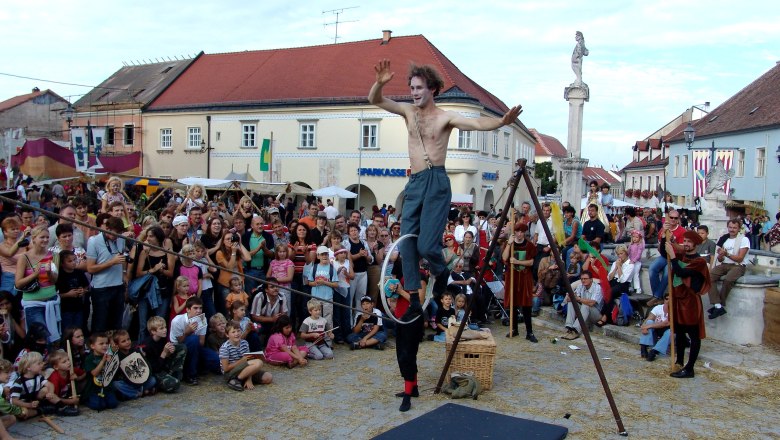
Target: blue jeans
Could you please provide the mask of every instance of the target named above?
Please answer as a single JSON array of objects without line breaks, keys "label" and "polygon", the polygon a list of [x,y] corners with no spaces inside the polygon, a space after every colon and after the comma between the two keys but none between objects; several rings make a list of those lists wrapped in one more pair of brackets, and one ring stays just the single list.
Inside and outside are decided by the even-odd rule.
[{"label": "blue jeans", "polygon": [[143,393],[154,389],[156,383],[156,379],[154,375],[150,375],[146,382],[139,385],[121,380],[114,380],[112,383],[118,393],[127,400],[132,400],[141,397]]},{"label": "blue jeans", "polygon": [[113,389],[113,384],[108,384],[110,385],[103,390],[104,397],[99,396],[97,391],[90,395],[87,399],[86,404],[90,409],[98,411],[106,409],[113,409],[117,407],[119,403]]},{"label": "blue jeans", "polygon": [[[640,344],[648,346],[657,351],[662,355],[666,355],[669,347],[670,339],[670,330],[667,328],[657,343],[654,344],[654,333],[656,329],[649,329],[648,334],[640,336]],[[654,320],[647,320],[644,324],[651,324],[655,322]]]},{"label": "blue jeans", "polygon": [[261,284],[260,282],[250,278],[250,277],[257,278],[263,280],[266,278],[265,274],[261,269],[246,267],[244,270],[245,279],[244,286],[244,290],[252,297],[252,291],[256,288]]},{"label": "blue jeans", "polygon": [[83,309],[75,312],[69,312],[61,311],[61,327],[63,331],[71,327],[82,328],[83,316]]},{"label": "blue jeans", "polygon": [[411,291],[415,291],[421,288],[419,269],[420,258],[424,258],[428,261],[431,273],[436,276],[447,268],[443,256],[441,238],[444,230],[451,201],[451,193],[450,180],[443,166],[436,166],[411,175],[405,187],[401,228],[401,235],[415,234],[419,235],[402,241],[400,252],[402,259],[404,279],[404,289]]},{"label": "blue jeans", "polygon": [[653,260],[649,268],[649,279],[653,296],[657,298],[662,299],[667,288],[668,280],[667,263],[665,258],[659,257]]},{"label": "blue jeans", "polygon": [[218,374],[221,372],[219,357],[215,351],[200,345],[199,336],[194,334],[185,338],[184,343],[187,348],[187,353],[184,365],[184,377],[193,378],[197,377],[198,369],[209,371]]},{"label": "blue jeans", "polygon": [[16,294],[15,281],[15,274],[8,272],[2,272],[2,275],[0,277],[0,291],[6,291],[11,293],[15,295]]},{"label": "blue jeans", "polygon": [[[351,319],[351,311],[345,307],[333,306],[333,325],[339,327],[334,334],[336,341],[345,341],[352,330]],[[336,304],[350,305],[351,303],[349,291],[349,287],[339,287],[334,291],[333,299]]]},{"label": "blue jeans", "polygon": [[[350,333],[347,338],[348,343],[358,343],[362,338],[366,336],[366,333],[362,332],[356,333]],[[387,339],[387,334],[383,331],[379,331],[371,337],[375,339],[381,343],[385,343]]]},{"label": "blue jeans", "polygon": [[147,325],[148,319],[152,316],[157,316],[165,318],[167,322],[168,314],[167,315],[170,305],[170,299],[161,299],[160,303],[156,309],[152,309],[147,298],[145,298],[139,302],[137,307],[139,323],[139,341],[145,340],[148,335]]},{"label": "blue jeans", "polygon": [[91,294],[93,308],[92,321],[92,333],[121,329],[122,318],[124,310],[125,300],[124,296],[125,290],[125,285],[121,285],[102,288],[93,288]]},{"label": "blue jeans", "polygon": [[214,298],[215,290],[212,286],[212,288],[206,289],[201,292],[201,298],[203,302],[203,310],[206,316],[207,320],[211,318],[216,312]]}]

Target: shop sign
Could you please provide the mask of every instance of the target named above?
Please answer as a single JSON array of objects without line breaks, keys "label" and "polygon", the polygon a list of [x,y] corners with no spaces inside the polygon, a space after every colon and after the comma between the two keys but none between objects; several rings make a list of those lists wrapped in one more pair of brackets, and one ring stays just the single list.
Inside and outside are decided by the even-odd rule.
[{"label": "shop sign", "polygon": [[495,173],[485,172],[482,173],[482,179],[484,180],[495,181],[499,180],[499,172],[498,169]]},{"label": "shop sign", "polygon": [[358,168],[358,174],[362,176],[375,176],[398,177],[406,177],[411,174],[411,169],[402,169],[380,168]]}]

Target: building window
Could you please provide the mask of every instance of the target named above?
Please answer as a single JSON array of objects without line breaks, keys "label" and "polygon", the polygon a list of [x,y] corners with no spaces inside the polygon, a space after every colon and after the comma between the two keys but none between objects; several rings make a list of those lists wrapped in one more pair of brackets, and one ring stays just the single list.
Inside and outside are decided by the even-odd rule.
[{"label": "building window", "polygon": [[160,149],[172,149],[172,129],[168,128],[160,129]]},{"label": "building window", "polygon": [[758,148],[756,151],[756,165],[755,176],[760,178],[765,176],[766,156],[766,152],[765,148]]},{"label": "building window", "polygon": [[674,159],[673,177],[678,177],[679,175],[679,156],[675,156]]},{"label": "building window", "polygon": [[[660,181],[660,177],[659,176],[655,176],[655,186],[657,189],[660,185],[659,186]],[[659,194],[659,197],[661,197],[663,196]]]},{"label": "building window", "polygon": [[300,139],[299,148],[307,148],[312,149],[316,148],[315,145],[315,139],[316,127],[314,123],[307,122],[305,123],[300,123]]},{"label": "building window", "polygon": [[492,138],[492,154],[496,156],[498,155],[499,136],[499,132],[496,130],[497,131],[493,131]]},{"label": "building window", "polygon": [[123,144],[126,146],[130,146],[134,145],[134,125],[124,125],[123,130]]},{"label": "building window", "polygon": [[378,149],[378,123],[363,123],[361,129],[361,149]]},{"label": "building window", "polygon": [[202,140],[201,129],[200,127],[188,127],[188,148],[195,149],[200,149]]},{"label": "building window", "polygon": [[465,130],[459,130],[458,143],[458,149],[472,149],[472,132]]},{"label": "building window", "polygon": [[631,189],[637,188],[636,183],[636,177],[633,177],[632,175]]},{"label": "building window", "polygon": [[488,139],[489,133],[485,132],[480,132],[481,136],[481,152],[487,154],[488,150],[487,147],[488,143]]},{"label": "building window", "polygon": [[688,176],[688,157],[689,156],[686,155],[682,156],[683,160],[682,163],[681,174],[684,178]]},{"label": "building window", "polygon": [[257,124],[242,124],[242,141],[241,148],[257,148],[256,140]]},{"label": "building window", "polygon": [[640,176],[639,179],[639,185],[638,187],[641,191],[643,184],[643,176]]},{"label": "building window", "polygon": [[115,130],[113,126],[107,126],[106,129],[106,145],[114,145],[115,141]]},{"label": "building window", "polygon": [[745,169],[745,150],[738,150],[737,153],[737,158],[736,163],[737,167],[736,170],[735,177],[744,177]]},{"label": "building window", "polygon": [[507,160],[509,157],[510,141],[510,137],[509,133],[505,133],[504,136],[504,156]]}]

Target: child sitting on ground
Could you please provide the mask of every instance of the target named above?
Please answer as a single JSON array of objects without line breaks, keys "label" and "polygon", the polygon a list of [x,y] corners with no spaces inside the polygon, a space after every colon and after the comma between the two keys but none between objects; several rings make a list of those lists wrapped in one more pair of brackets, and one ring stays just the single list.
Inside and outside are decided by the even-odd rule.
[{"label": "child sitting on ground", "polygon": [[332,326],[321,316],[322,310],[322,303],[314,298],[307,302],[307,306],[310,316],[305,319],[301,325],[300,330],[300,337],[306,341],[306,346],[308,349],[308,357],[316,360],[329,359],[333,359],[333,353],[330,344],[333,338]]},{"label": "child sitting on ground", "polygon": [[257,327],[255,325],[246,314],[246,304],[241,300],[235,300],[230,306],[229,310],[231,317],[231,321],[236,323],[240,326],[242,333],[240,338],[248,342],[251,351],[260,351],[261,349],[260,340]]},{"label": "child sitting on ground", "polygon": [[[79,402],[78,396],[74,397],[75,392],[71,388],[71,373],[70,375],[71,363],[67,353],[63,350],[55,350],[49,357],[49,364],[53,367],[54,371],[47,380],[51,383],[54,395],[59,399],[56,403],[57,407],[57,413],[62,416],[78,416],[80,412],[77,406]],[[86,373],[82,370],[78,371],[74,370],[74,383],[78,380],[82,380],[86,377]]]},{"label": "child sitting on ground", "polygon": [[190,282],[188,278],[184,276],[178,276],[174,282],[174,295],[172,299],[169,321],[172,321],[174,317],[185,313],[185,306],[187,299],[191,296],[189,292],[190,288]]},{"label": "child sitting on ground", "polygon": [[[16,421],[16,417],[22,418],[22,419],[27,417],[28,413],[27,409],[10,403],[0,395],[0,438],[11,438],[6,429],[13,425]],[[0,358],[0,383],[5,383],[9,381],[10,374],[13,370],[13,366],[10,361]]]},{"label": "child sitting on ground", "polygon": [[218,352],[220,348],[228,339],[226,332],[227,319],[221,313],[217,313],[209,319],[209,325],[208,334],[206,338],[205,346],[210,349]]},{"label": "child sitting on ground", "polygon": [[289,368],[293,368],[298,365],[305,366],[308,362],[306,358],[308,351],[305,346],[299,348],[296,344],[296,339],[292,327],[290,319],[287,315],[282,315],[277,320],[275,324],[274,329],[266,347],[265,352],[266,362],[273,365],[285,365]]},{"label": "child sitting on ground", "polygon": [[[455,323],[460,324],[465,317],[465,309],[467,300],[467,296],[462,293],[458,293],[455,298],[455,308],[454,306],[455,314]],[[476,324],[471,323],[469,317],[467,325],[468,329],[479,331],[484,330],[489,332],[490,330],[481,328]]]},{"label": "child sitting on ground", "polygon": [[[85,345],[85,339],[83,331],[77,327],[69,327],[64,330],[61,342],[61,348],[67,350],[67,345],[65,341],[70,341],[71,354],[72,358],[72,362],[74,370],[83,370],[83,365],[86,354]],[[83,386],[82,381],[87,379],[85,375],[81,380],[77,380],[79,391]]]},{"label": "child sitting on ground", "polygon": [[455,319],[455,311],[452,307],[453,299],[452,292],[446,290],[441,297],[441,302],[442,306],[437,310],[436,319],[436,333],[433,337],[432,340],[439,342],[446,342],[446,335],[445,333],[450,319]]},{"label": "child sitting on ground", "polygon": [[154,316],[147,321],[147,328],[149,335],[140,346],[150,369],[150,373],[156,380],[158,389],[167,393],[172,393],[178,390],[181,382],[184,362],[186,355],[186,346],[182,344],[174,344],[167,340],[167,326],[165,321],[162,317]]},{"label": "child sitting on ground", "polygon": [[363,312],[356,316],[354,325],[352,329],[352,333],[347,336],[347,340],[350,344],[350,350],[367,348],[372,346],[379,350],[383,350],[387,337],[384,331],[381,317],[383,313],[374,307],[374,303],[370,296],[363,296],[360,301]]},{"label": "child sitting on ground", "polygon": [[228,387],[236,391],[243,391],[243,389],[254,389],[254,383],[269,384],[272,380],[272,375],[262,370],[263,362],[259,359],[252,356],[246,356],[250,351],[247,341],[241,338],[241,330],[239,325],[235,322],[231,322],[226,325],[226,332],[228,336],[228,340],[220,347],[219,354],[221,369]]},{"label": "child sitting on ground", "polygon": [[42,374],[45,363],[41,354],[34,351],[30,351],[23,356],[19,361],[17,371],[19,375],[11,387],[11,392],[9,400],[11,404],[32,410],[38,409],[43,404],[41,410],[47,413],[53,413],[55,409],[51,406],[56,404],[59,400],[53,392],[53,386],[44,378]]},{"label": "child sitting on ground", "polygon": [[113,385],[110,381],[104,381],[104,375],[106,363],[113,357],[108,353],[109,341],[108,336],[104,333],[96,332],[91,335],[89,341],[90,352],[86,357],[84,363],[84,368],[87,373],[86,385],[81,396],[81,402],[86,404],[90,408],[97,411],[116,408],[119,403]]},{"label": "child sitting on ground", "polygon": [[243,290],[243,284],[240,278],[234,275],[230,280],[230,291],[226,298],[226,309],[230,311],[232,304],[236,301],[240,301],[244,304],[249,304],[249,297],[247,293]]},{"label": "child sitting on ground", "polygon": [[154,376],[149,374],[147,379],[139,384],[140,379],[133,378],[127,375],[122,365],[127,362],[131,362],[138,363],[142,362],[148,366],[148,362],[143,357],[139,349],[132,349],[132,343],[129,334],[126,330],[118,329],[112,335],[112,340],[118,349],[117,354],[119,357],[120,365],[113,382],[119,397],[128,400],[136,399],[142,396],[153,395],[156,391],[156,380]]}]

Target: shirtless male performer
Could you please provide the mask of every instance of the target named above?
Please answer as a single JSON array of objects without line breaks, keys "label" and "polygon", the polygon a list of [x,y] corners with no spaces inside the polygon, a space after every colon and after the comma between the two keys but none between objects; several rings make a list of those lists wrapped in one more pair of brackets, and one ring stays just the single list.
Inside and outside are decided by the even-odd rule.
[{"label": "shirtless male performer", "polygon": [[[444,166],[448,141],[452,129],[490,131],[515,122],[521,110],[520,106],[513,107],[500,119],[487,117],[467,118],[456,112],[442,110],[435,105],[434,99],[445,85],[439,74],[432,66],[419,66],[412,64],[408,76],[412,103],[401,103],[382,97],[382,89],[394,76],[389,60],[383,59],[375,66],[376,80],[370,91],[368,98],[369,102],[385,110],[403,117],[407,125],[409,154],[412,174],[405,187],[401,226],[403,235],[416,233],[418,238],[411,238],[402,242],[400,251],[404,278],[404,290],[410,293],[410,305],[401,320],[408,321],[421,316],[419,263],[421,257],[428,261],[431,275],[427,284],[436,292],[444,292],[449,275],[441,249],[441,235],[444,230],[451,201],[450,181]],[[405,362],[398,353],[399,362],[405,382],[401,412],[410,409],[410,398],[416,383],[416,362]],[[416,359],[416,347],[401,347],[403,340],[408,339],[410,344],[415,344],[414,338],[402,338],[405,325],[399,325],[396,346]],[[420,319],[407,326],[423,325]]]}]

